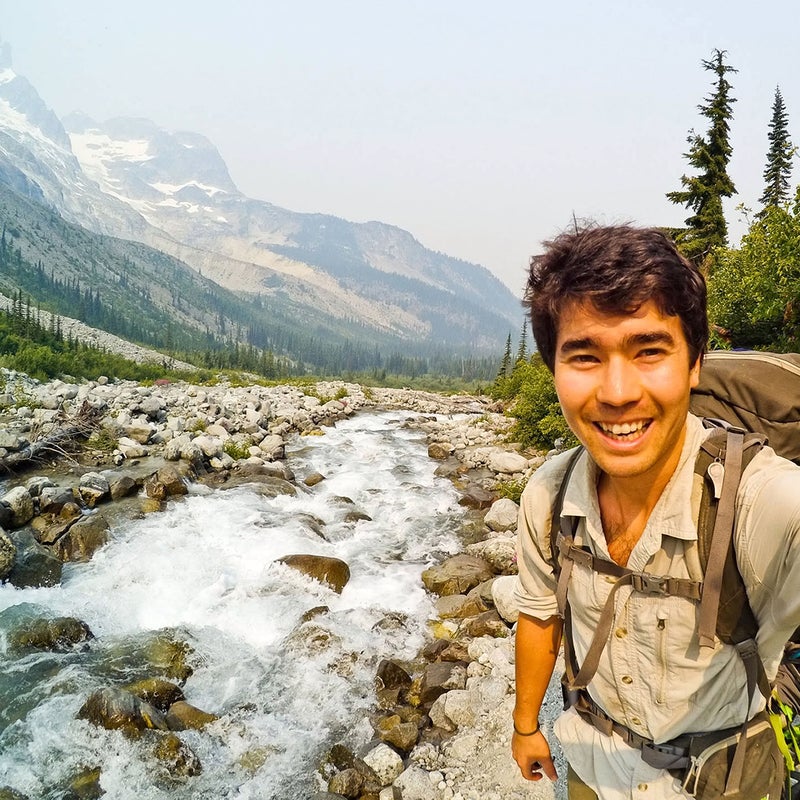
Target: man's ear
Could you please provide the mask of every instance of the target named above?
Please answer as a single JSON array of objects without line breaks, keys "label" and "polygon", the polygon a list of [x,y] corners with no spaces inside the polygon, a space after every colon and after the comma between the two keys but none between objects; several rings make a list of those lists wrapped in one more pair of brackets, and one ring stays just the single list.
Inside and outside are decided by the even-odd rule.
[{"label": "man's ear", "polygon": [[697,387],[700,379],[701,359],[699,355],[695,362],[690,369],[690,389]]}]

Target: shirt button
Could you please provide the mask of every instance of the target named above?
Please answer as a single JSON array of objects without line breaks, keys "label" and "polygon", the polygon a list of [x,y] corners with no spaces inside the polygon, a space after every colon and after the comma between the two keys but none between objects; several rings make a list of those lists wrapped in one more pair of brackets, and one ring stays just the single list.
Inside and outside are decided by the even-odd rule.
[{"label": "shirt button", "polygon": [[637,789],[642,792],[647,790],[648,788],[648,784],[644,783],[640,783],[639,785],[638,783]]},{"label": "shirt button", "polygon": [[632,677],[628,675],[624,675],[623,677],[622,675],[621,681],[626,684],[630,684],[634,681]]},{"label": "shirt button", "polygon": [[625,637],[627,634],[627,629],[623,628],[618,628],[615,632],[615,636],[620,639]]},{"label": "shirt button", "polygon": [[640,719],[636,717],[632,717],[631,719],[631,723],[634,725],[639,725],[641,724],[641,720]]},{"label": "shirt button", "polygon": [[605,576],[605,581],[610,584],[615,584],[617,580],[614,576],[608,575]]}]

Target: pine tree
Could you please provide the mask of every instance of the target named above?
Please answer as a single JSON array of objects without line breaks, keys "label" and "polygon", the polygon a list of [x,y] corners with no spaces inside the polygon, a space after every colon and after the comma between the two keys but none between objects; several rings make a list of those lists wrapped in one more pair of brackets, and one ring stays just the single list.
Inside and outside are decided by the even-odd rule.
[{"label": "pine tree", "polygon": [[517,352],[515,364],[523,363],[527,358],[527,322],[523,320],[520,336],[519,346]]},{"label": "pine tree", "polygon": [[507,339],[503,358],[494,383],[498,383],[504,378],[508,377],[511,365],[511,333],[509,332]]},{"label": "pine tree", "polygon": [[702,60],[703,68],[715,74],[714,90],[697,109],[709,120],[709,129],[704,137],[691,130],[687,140],[690,146],[684,156],[698,174],[680,178],[683,189],[667,193],[667,198],[674,203],[684,205],[693,212],[685,221],[687,228],[678,235],[677,240],[684,253],[698,264],[702,263],[715,247],[725,246],[727,242],[727,227],[724,215],[722,199],[736,193],[735,186],[726,169],[733,151],[729,139],[729,123],[732,118],[732,104],[736,101],[730,94],[732,87],[726,76],[736,70],[725,63],[726,51],[713,51],[712,60]]},{"label": "pine tree", "polygon": [[760,201],[763,205],[761,217],[770,206],[781,207],[789,201],[789,180],[793,166],[792,161],[795,149],[792,145],[788,131],[788,116],[779,87],[776,87],[768,136],[769,146],[766,165],[763,175],[765,182],[765,189]]}]

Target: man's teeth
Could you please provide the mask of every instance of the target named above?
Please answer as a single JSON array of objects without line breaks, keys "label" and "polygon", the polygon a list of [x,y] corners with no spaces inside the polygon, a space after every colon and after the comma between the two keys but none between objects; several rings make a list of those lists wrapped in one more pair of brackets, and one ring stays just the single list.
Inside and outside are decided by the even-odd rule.
[{"label": "man's teeth", "polygon": [[601,422],[599,425],[604,432],[613,434],[614,435],[627,435],[631,433],[636,433],[640,431],[644,428],[646,423],[642,421],[631,423],[626,423],[609,425]]}]

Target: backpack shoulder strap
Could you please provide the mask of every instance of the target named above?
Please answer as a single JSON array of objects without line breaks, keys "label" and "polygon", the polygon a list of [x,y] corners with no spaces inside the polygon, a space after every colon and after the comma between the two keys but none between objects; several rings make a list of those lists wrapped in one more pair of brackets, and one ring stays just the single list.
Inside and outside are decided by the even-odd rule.
[{"label": "backpack shoulder strap", "polygon": [[554,572],[557,580],[560,570],[560,561],[559,538],[562,530],[561,519],[566,490],[575,467],[584,449],[582,445],[575,448],[571,453],[551,511],[550,539],[551,559]]},{"label": "backpack shoulder strap", "polygon": [[695,465],[695,472],[704,478],[698,521],[698,550],[704,577],[703,598],[701,602],[699,628],[701,646],[713,646],[714,633],[724,642],[735,644],[755,637],[758,627],[747,598],[745,586],[739,570],[733,545],[733,532],[736,494],[743,471],[766,442],[764,435],[745,432],[731,426],[717,427],[713,421],[705,422],[714,429],[702,444]]}]

